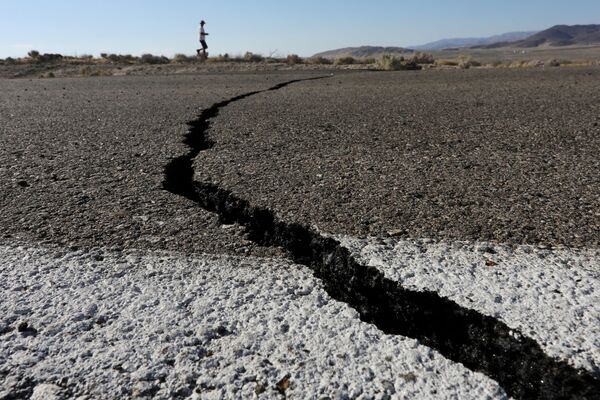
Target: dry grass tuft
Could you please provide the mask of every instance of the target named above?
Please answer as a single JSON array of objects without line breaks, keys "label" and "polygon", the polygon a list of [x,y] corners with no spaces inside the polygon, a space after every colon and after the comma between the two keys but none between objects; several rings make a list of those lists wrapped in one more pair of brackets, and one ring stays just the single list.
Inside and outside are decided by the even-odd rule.
[{"label": "dry grass tuft", "polygon": [[334,60],[334,65],[351,65],[356,64],[357,60],[354,57],[350,56],[345,56],[343,57],[339,57]]}]

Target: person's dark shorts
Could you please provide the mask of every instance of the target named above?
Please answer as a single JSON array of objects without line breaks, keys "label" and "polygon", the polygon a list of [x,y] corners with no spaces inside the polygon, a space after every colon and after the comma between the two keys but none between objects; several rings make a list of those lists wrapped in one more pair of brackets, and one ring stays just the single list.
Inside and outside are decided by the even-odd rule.
[{"label": "person's dark shorts", "polygon": [[202,47],[204,50],[208,49],[208,46],[205,40],[201,40],[200,42],[202,46]]}]

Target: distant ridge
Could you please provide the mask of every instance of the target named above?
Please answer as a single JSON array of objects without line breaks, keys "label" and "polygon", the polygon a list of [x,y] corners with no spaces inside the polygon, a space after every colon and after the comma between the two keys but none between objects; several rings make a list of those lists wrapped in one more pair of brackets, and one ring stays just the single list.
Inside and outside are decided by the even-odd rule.
[{"label": "distant ridge", "polygon": [[351,56],[357,58],[378,57],[384,54],[397,55],[411,53],[415,51],[437,51],[447,49],[459,49],[463,48],[482,49],[489,49],[506,47],[531,48],[542,46],[551,46],[558,47],[563,46],[600,44],[600,24],[591,24],[589,25],[557,25],[545,30],[537,32],[512,32],[481,38],[466,38],[444,39],[418,46],[410,46],[410,48],[372,46],[350,47],[317,53],[312,57],[322,57],[331,59],[346,56]]},{"label": "distant ridge", "polygon": [[530,36],[522,40],[502,42],[483,46],[475,46],[472,48],[491,48],[506,47],[533,48],[546,45],[557,47],[561,46],[582,45],[600,44],[600,25],[557,25],[550,28]]},{"label": "distant ridge", "polygon": [[413,50],[400,47],[363,46],[362,46],[360,47],[350,47],[326,51],[315,54],[313,57],[321,57],[331,59],[340,57],[349,56],[357,58],[376,57],[386,54],[391,54],[393,55],[410,53],[414,52]]},{"label": "distant ridge", "polygon": [[435,51],[453,48],[464,48],[493,45],[497,43],[501,43],[517,41],[525,39],[537,33],[537,31],[531,31],[527,32],[511,32],[488,37],[470,38],[460,38],[444,39],[417,46],[412,46],[410,47],[420,51]]}]

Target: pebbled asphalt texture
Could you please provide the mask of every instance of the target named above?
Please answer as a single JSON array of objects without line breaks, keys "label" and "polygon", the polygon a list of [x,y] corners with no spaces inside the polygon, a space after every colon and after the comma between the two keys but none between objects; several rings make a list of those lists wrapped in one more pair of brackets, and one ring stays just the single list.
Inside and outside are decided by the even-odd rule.
[{"label": "pebbled asphalt texture", "polygon": [[327,80],[294,84],[280,91],[261,94],[230,104],[214,120],[209,136],[216,144],[212,149],[202,152],[194,165],[197,181],[215,183],[256,205],[270,208],[286,221],[310,224],[328,233],[362,236],[390,236],[580,247],[599,247],[600,237],[600,69],[563,69],[540,70],[455,70],[387,73],[367,72],[337,75]]},{"label": "pebbled asphalt texture", "polygon": [[174,250],[190,253],[208,252],[213,253],[271,255],[273,250],[259,248],[246,239],[243,232],[235,226],[223,226],[215,215],[203,210],[187,200],[162,190],[164,168],[170,159],[185,153],[187,149],[182,140],[188,129],[186,122],[196,118],[201,109],[209,107],[214,103],[246,92],[263,89],[297,76],[289,74],[204,75],[35,80],[0,80],[0,238],[5,242],[32,242],[76,248],[86,248]]}]

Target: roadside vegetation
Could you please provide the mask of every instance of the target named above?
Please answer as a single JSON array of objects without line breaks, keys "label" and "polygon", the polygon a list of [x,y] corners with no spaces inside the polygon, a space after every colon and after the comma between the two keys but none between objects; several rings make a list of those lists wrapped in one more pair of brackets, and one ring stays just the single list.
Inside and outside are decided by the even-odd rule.
[{"label": "roadside vegetation", "polygon": [[408,60],[403,57],[399,57],[391,55],[382,55],[376,63],[378,69],[388,71],[413,70],[419,70],[423,67],[413,60],[408,59]]},{"label": "roadside vegetation", "polygon": [[[600,65],[600,61],[576,61],[554,58],[543,60],[487,60],[482,62],[475,59],[470,55],[456,55],[451,58],[437,58],[431,53],[418,52],[401,55],[386,54],[379,57],[368,57],[360,58],[349,56],[343,56],[333,59],[321,57],[304,58],[296,54],[290,54],[284,57],[266,56],[251,52],[236,55],[220,54],[201,61],[196,55],[177,54],[170,58],[163,55],[145,54],[138,56],[126,54],[102,53],[98,56],[87,55],[69,56],[32,50],[25,57],[0,59],[0,66],[7,66],[15,70],[24,69],[36,72],[29,72],[29,76],[33,75],[42,78],[50,78],[67,75],[92,76],[108,76],[121,73],[119,69],[127,71],[137,67],[152,66],[158,70],[165,68],[184,68],[188,66],[204,64],[228,64],[230,69],[232,64],[265,65],[269,64],[277,68],[285,67],[304,68],[344,68],[392,71],[431,69],[511,68],[579,67],[584,66]],[[65,74],[64,69],[69,69],[69,73]]]}]

